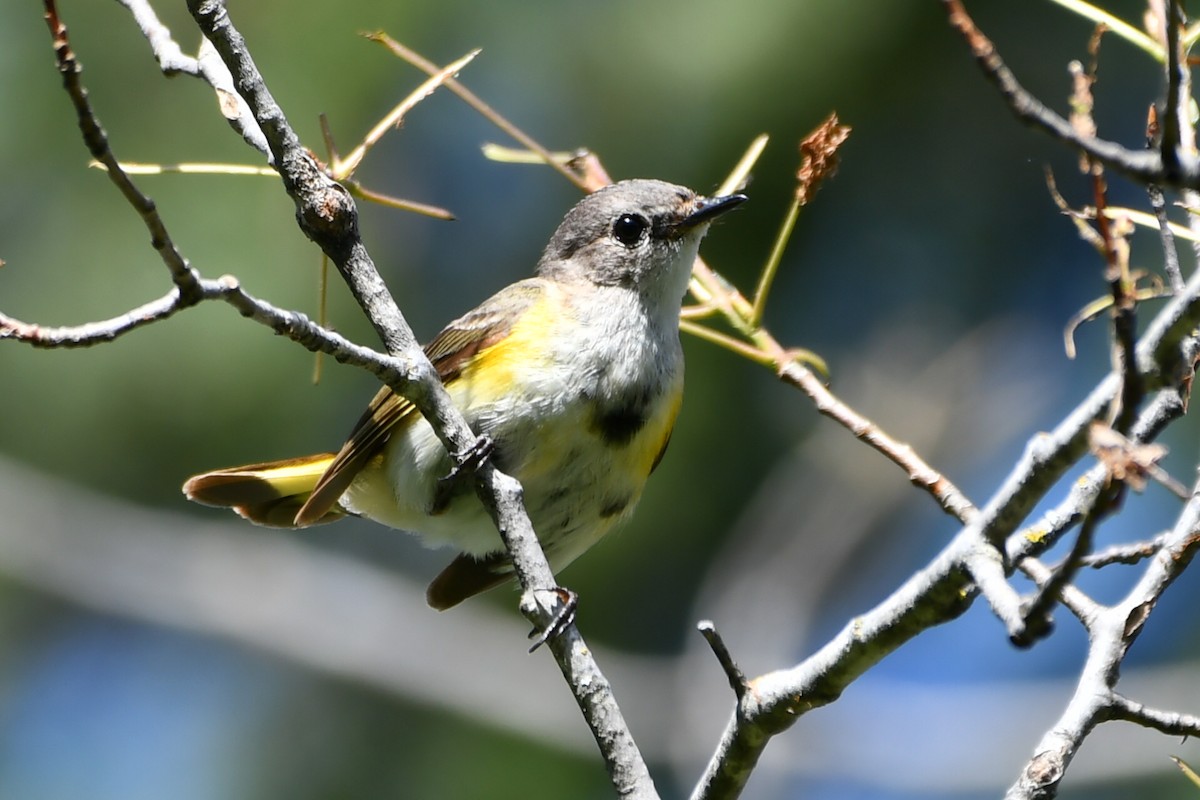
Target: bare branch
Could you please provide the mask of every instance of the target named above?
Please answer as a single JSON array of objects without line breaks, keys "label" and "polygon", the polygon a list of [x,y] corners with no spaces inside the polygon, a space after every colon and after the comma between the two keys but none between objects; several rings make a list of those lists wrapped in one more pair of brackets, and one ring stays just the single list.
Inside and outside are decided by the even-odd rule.
[{"label": "bare branch", "polygon": [[1151,557],[1162,547],[1168,534],[1162,533],[1148,540],[1126,544],[1114,545],[1089,555],[1083,559],[1083,565],[1098,569],[1113,564],[1132,565]]},{"label": "bare branch", "polygon": [[1193,735],[1200,727],[1200,719],[1193,716],[1153,710],[1120,696],[1116,691],[1121,664],[1129,647],[1133,644],[1162,593],[1187,566],[1200,546],[1200,488],[1198,484],[1161,550],[1153,558],[1136,586],[1117,604],[1083,618],[1089,634],[1089,651],[1074,694],[1065,711],[1049,729],[1035,749],[1035,754],[1006,794],[1007,800],[1038,800],[1055,796],[1060,781],[1076,752],[1095,725],[1111,719],[1123,719],[1174,734]]},{"label": "bare branch", "polygon": [[[770,738],[790,726],[807,711],[837,700],[843,690],[876,662],[928,627],[954,619],[967,609],[981,590],[1012,635],[1024,631],[1018,595],[997,573],[998,568],[1008,575],[1018,559],[1053,544],[1048,529],[1037,528],[1037,535],[1011,535],[1060,477],[1087,452],[1089,424],[1105,414],[1120,387],[1120,374],[1110,373],[1054,430],[1031,439],[1022,458],[986,506],[969,517],[968,523],[938,556],[874,608],[850,622],[837,636],[799,665],[753,679],[754,688],[728,724],[717,751],[693,793],[693,800],[737,796]],[[1181,293],[1159,312],[1137,348],[1138,363],[1157,376],[1153,359],[1168,338],[1180,342],[1192,329],[1192,315],[1200,312],[1200,275],[1196,273]],[[1147,442],[1184,411],[1179,391],[1166,387],[1141,414],[1128,437],[1135,442]],[[1073,490],[1067,503],[1056,509],[1056,519],[1078,520],[1092,493]],[[1185,348],[1173,356],[1186,362],[1195,351],[1197,341],[1188,338]],[[1066,523],[1053,528],[1060,536],[1070,525]],[[971,570],[984,576],[980,584]]]},{"label": "bare branch", "polygon": [[1190,113],[1190,77],[1186,64],[1186,55],[1182,50],[1180,34],[1186,22],[1182,4],[1177,0],[1171,0],[1166,4],[1164,26],[1167,82],[1160,146],[1164,169],[1169,174],[1180,173],[1183,153],[1193,151],[1195,144],[1193,130],[1188,117]]},{"label": "bare branch", "polygon": [[1148,707],[1116,693],[1112,699],[1109,718],[1129,722],[1153,729],[1170,736],[1196,737],[1200,735],[1200,716]]},{"label": "bare branch", "polygon": [[[1056,593],[1057,599],[1087,627],[1101,612],[1101,606],[1075,586],[1069,583],[1060,586]],[[1036,558],[1030,557],[1022,560],[1019,569],[1044,589],[1055,579],[1056,571],[1052,570]]]},{"label": "bare branch", "polygon": [[151,47],[153,54],[164,74],[168,75],[183,74],[198,76],[202,73],[199,60],[185,54],[173,37],[168,27],[161,22],[154,10],[147,0],[117,0],[129,10],[142,33]]},{"label": "bare branch", "polygon": [[70,347],[85,347],[113,340],[124,334],[148,324],[166,319],[181,308],[181,295],[178,288],[173,288],[164,296],[139,306],[113,318],[67,327],[51,327],[21,321],[0,312],[0,339],[16,339],[36,347],[47,348]]},{"label": "bare branch", "polygon": [[[1040,518],[1008,539],[1007,554],[1010,562],[1019,563],[1022,558],[1042,553],[1059,541],[1066,531],[1082,520],[1084,509],[1089,507],[1103,487],[1109,472],[1103,463],[1098,463],[1073,483],[1065,499],[1044,513]],[[1134,442],[1147,442],[1157,437],[1169,423],[1181,417],[1185,410],[1185,404],[1178,391],[1161,390],[1142,412],[1131,433],[1130,440]]]},{"label": "bare branch", "polygon": [[173,280],[181,294],[180,302],[189,305],[198,301],[197,276],[173,244],[152,200],[141,192],[121,169],[110,148],[106,133],[92,110],[86,91],[80,80],[80,68],[70,45],[65,25],[60,20],[53,0],[45,0],[45,16],[52,36],[58,69],[63,79],[63,85],[76,111],[77,119],[84,141],[93,158],[105,166],[107,174],[131,206],[138,212],[151,235],[152,245],[170,271]]},{"label": "bare branch", "polygon": [[1176,292],[1181,291],[1184,286],[1184,280],[1180,266],[1178,251],[1175,242],[1175,236],[1167,212],[1165,199],[1162,189],[1156,184],[1148,184],[1147,191],[1158,226],[1161,248],[1164,258],[1164,267],[1171,289]]},{"label": "bare branch", "polygon": [[1080,529],[1067,556],[1059,567],[1039,579],[1039,587],[1033,598],[1025,605],[1022,614],[1022,626],[1014,632],[1010,632],[1010,637],[1016,646],[1029,646],[1049,632],[1049,619],[1051,610],[1074,579],[1086,555],[1091,552],[1096,530],[1102,520],[1112,512],[1119,500],[1124,488],[1122,484],[1106,481],[1105,486],[1085,511]]},{"label": "bare branch", "polygon": [[697,628],[709,645],[722,668],[737,699],[740,703],[750,687],[744,674],[734,660],[723,639],[712,622],[707,619],[698,623]]},{"label": "bare branch", "polygon": [[185,74],[203,79],[214,89],[221,113],[233,128],[254,148],[270,158],[270,154],[265,137],[250,112],[249,108],[236,91],[231,75],[208,41],[203,39],[196,58],[185,55],[167,27],[160,21],[147,0],[117,0],[130,11],[149,44],[164,75]]},{"label": "bare branch", "polygon": [[930,493],[943,509],[960,521],[967,521],[973,518],[977,510],[968,498],[947,477],[927,463],[907,444],[897,441],[876,424],[850,407],[828,389],[813,372],[791,358],[778,368],[781,379],[803,391],[814,403],[817,411],[841,424],[857,437],[905,470],[912,483]]},{"label": "bare branch", "polygon": [[1168,174],[1159,153],[1144,151],[1133,151],[1110,141],[1082,135],[1066,120],[1024,89],[1000,57],[994,45],[976,26],[959,0],[943,0],[950,22],[964,38],[985,74],[996,86],[1015,115],[1021,120],[1076,148],[1093,159],[1143,182],[1195,185],[1199,174],[1194,158],[1182,161]]}]

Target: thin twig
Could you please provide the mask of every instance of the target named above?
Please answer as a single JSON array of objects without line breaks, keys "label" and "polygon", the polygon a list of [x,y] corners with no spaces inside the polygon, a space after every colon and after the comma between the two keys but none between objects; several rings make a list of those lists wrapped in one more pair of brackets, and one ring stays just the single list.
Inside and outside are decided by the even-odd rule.
[{"label": "thin twig", "polygon": [[[1056,544],[1066,532],[1082,520],[1085,509],[1089,507],[1105,485],[1109,472],[1105,464],[1097,462],[1091,469],[1074,481],[1066,497],[1056,505],[1044,512],[1039,518],[1008,538],[1006,552],[1008,561],[1017,564],[1027,557],[1040,555]],[[1150,401],[1142,412],[1129,437],[1132,443],[1150,442],[1159,436],[1169,424],[1183,416],[1186,406],[1178,390],[1162,390]]]},{"label": "thin twig", "polygon": [[[1047,107],[1023,88],[998,54],[992,42],[977,28],[959,0],[942,0],[950,22],[964,38],[986,75],[996,86],[1013,112],[1019,119],[1040,129],[1110,167],[1144,182],[1165,181],[1162,160],[1158,153],[1133,151],[1113,142],[1093,137],[1082,136],[1063,117]],[[1171,181],[1195,186],[1199,174],[1194,157],[1180,163],[1179,174]]]},{"label": "thin twig", "polygon": [[1136,339],[1136,302],[1133,283],[1129,271],[1129,246],[1126,237],[1130,228],[1128,222],[1112,220],[1105,214],[1107,201],[1107,187],[1102,169],[1097,165],[1089,165],[1097,212],[1096,222],[1102,243],[1102,253],[1105,259],[1105,277],[1110,293],[1115,366],[1122,376],[1121,390],[1113,415],[1112,427],[1119,432],[1126,432],[1132,423],[1144,394],[1143,381],[1135,359]]},{"label": "thin twig", "polygon": [[1184,283],[1172,224],[1169,220],[1164,194],[1160,186],[1156,184],[1149,184],[1146,189],[1155,216],[1160,237],[1160,244],[1164,259],[1164,270],[1167,276],[1171,289],[1175,292],[1182,290]]},{"label": "thin twig", "polygon": [[1168,534],[1162,533],[1156,536],[1144,541],[1113,545],[1086,556],[1081,561],[1082,565],[1097,569],[1116,564],[1133,565],[1150,558],[1162,548]]},{"label": "thin twig", "polygon": [[[1067,587],[1071,585],[1087,554],[1091,552],[1096,530],[1102,520],[1111,513],[1119,499],[1123,486],[1118,484],[1111,486],[1097,497],[1091,507],[1086,511],[1079,531],[1067,556],[1059,567],[1040,579],[1038,589],[1022,610],[1022,628],[1009,634],[1013,643],[1020,647],[1028,647],[1048,633],[1048,622],[1053,606],[1059,602]],[[1022,562],[1022,568],[1029,570],[1028,559]]]},{"label": "thin twig", "polygon": [[[554,158],[552,153],[510,122],[480,98],[456,80],[450,78],[444,84],[481,115],[531,151],[538,154],[544,162],[582,190],[587,191],[590,189],[581,178]],[[367,38],[382,44],[398,56],[430,75],[436,74],[438,68],[435,64],[401,43],[382,32],[366,34]]]},{"label": "thin twig", "polygon": [[473,60],[482,50],[476,49],[448,65],[435,71],[431,76],[379,121],[367,134],[359,145],[343,159],[336,157],[331,167],[332,176],[337,180],[343,180],[353,174],[372,147],[390,130],[400,126],[406,114],[410,111],[421,101],[452,79]]},{"label": "thin twig", "polygon": [[105,166],[107,175],[132,207],[137,211],[149,231],[153,245],[170,272],[173,281],[181,294],[180,303],[191,304],[197,301],[196,276],[172,242],[152,200],[141,192],[133,182],[121,169],[111,150],[106,133],[93,111],[87,93],[80,80],[80,68],[70,45],[66,28],[59,18],[55,3],[51,0],[44,0],[46,20],[51,32],[57,65],[66,91],[75,109],[78,123],[84,141],[94,159]]},{"label": "thin twig", "polygon": [[200,60],[186,55],[172,36],[170,30],[159,20],[148,0],[117,0],[128,9],[149,45],[164,74],[168,75],[185,74],[195,76],[201,76]]},{"label": "thin twig", "polygon": [[[1083,593],[1076,585],[1065,584],[1058,591],[1058,599],[1087,628],[1103,609],[1095,600]],[[1050,583],[1056,573],[1036,558],[1030,557],[1022,560],[1019,566],[1020,571],[1036,583],[1040,588]]]},{"label": "thin twig", "polygon": [[165,295],[112,318],[73,326],[50,327],[21,321],[0,312],[0,339],[15,339],[39,348],[65,348],[86,347],[115,340],[126,333],[149,324],[168,318],[182,308],[180,290],[175,286]]},{"label": "thin twig", "polygon": [[704,620],[697,624],[697,628],[709,645],[722,668],[738,701],[742,700],[749,688],[748,682],[744,674],[737,665],[723,639],[712,621]]},{"label": "thin twig", "polygon": [[1078,15],[1110,30],[1147,53],[1159,61],[1163,60],[1162,45],[1139,29],[1108,12],[1082,0],[1051,0]]},{"label": "thin twig", "polygon": [[1122,720],[1155,730],[1169,736],[1195,737],[1200,736],[1200,716],[1148,707],[1118,694],[1113,697],[1109,711],[1111,718]]},{"label": "thin twig", "polygon": [[233,128],[254,148],[270,158],[268,146],[264,136],[248,107],[238,94],[228,70],[207,41],[202,41],[196,57],[187,56],[173,39],[168,28],[159,20],[148,0],[117,0],[130,11],[148,43],[163,72],[168,75],[185,74],[202,79],[211,86],[215,93],[222,114]]},{"label": "thin twig", "polygon": [[812,371],[792,360],[778,367],[780,377],[787,383],[799,389],[812,400],[817,411],[842,425],[857,438],[876,450],[903,469],[912,483],[930,494],[946,512],[962,522],[970,521],[978,511],[961,490],[943,474],[935,469],[917,454],[910,445],[897,441],[875,423],[852,408],[831,392]]},{"label": "thin twig", "polygon": [[1180,0],[1170,0],[1166,3],[1164,25],[1165,29],[1166,79],[1167,83],[1163,119],[1161,125],[1160,153],[1164,171],[1169,178],[1177,176],[1184,153],[1183,138],[1191,125],[1186,115],[1190,113],[1189,97],[1187,93],[1190,83],[1181,48],[1180,34],[1186,20]]}]

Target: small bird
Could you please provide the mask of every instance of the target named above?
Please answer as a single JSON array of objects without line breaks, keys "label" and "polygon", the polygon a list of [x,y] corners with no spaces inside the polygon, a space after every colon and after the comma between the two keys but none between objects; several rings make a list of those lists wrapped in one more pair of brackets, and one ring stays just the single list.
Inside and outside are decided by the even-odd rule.
[{"label": "small bird", "polygon": [[[527,512],[554,570],[564,568],[633,511],[648,478],[664,455],[682,400],[684,366],[678,331],[681,306],[701,240],[713,220],[746,200],[739,194],[708,198],[683,187],[655,180],[629,180],[610,185],[582,199],[563,219],[538,262],[535,277],[513,283],[447,326],[423,349],[474,432],[490,442],[487,459],[522,483]],[[448,545],[462,551],[428,586],[427,601],[434,609],[447,609],[512,577],[512,566],[493,523],[467,481],[449,479],[454,464],[428,424],[409,402],[385,386],[375,396],[339,452],[223,469],[194,476],[182,488],[189,500],[231,509],[252,522],[270,527],[301,528],[355,515],[417,534],[430,546]]]}]

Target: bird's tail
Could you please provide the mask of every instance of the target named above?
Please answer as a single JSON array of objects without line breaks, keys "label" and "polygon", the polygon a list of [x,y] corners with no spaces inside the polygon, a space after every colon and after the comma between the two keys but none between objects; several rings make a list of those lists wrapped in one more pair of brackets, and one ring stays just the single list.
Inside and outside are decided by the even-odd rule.
[{"label": "bird's tail", "polygon": [[[335,457],[331,452],[306,457],[228,468],[193,476],[184,483],[183,490],[188,499],[206,505],[230,508],[249,521],[269,527],[296,528],[296,516]],[[337,505],[311,525],[332,522],[346,514]]]}]

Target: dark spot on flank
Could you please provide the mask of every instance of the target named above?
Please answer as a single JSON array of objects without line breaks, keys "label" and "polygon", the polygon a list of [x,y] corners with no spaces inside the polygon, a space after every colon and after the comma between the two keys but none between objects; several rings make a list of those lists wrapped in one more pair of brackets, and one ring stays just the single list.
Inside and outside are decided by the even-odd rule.
[{"label": "dark spot on flank", "polygon": [[[570,487],[564,486],[558,486],[551,490],[546,496],[545,501],[547,505],[551,505],[556,504],[563,500],[569,495],[571,491]],[[576,456],[572,456],[574,459]]]},{"label": "dark spot on flank", "polygon": [[593,412],[592,428],[604,442],[612,446],[626,446],[642,429],[648,421],[650,401],[647,391],[633,393],[610,404],[600,406]]},{"label": "dark spot on flank", "polygon": [[432,497],[426,509],[427,513],[432,516],[438,516],[446,512],[451,504],[474,491],[473,481],[461,479],[465,476],[460,474],[448,479],[444,478],[439,480],[435,485]]},{"label": "dark spot on flank", "polygon": [[596,414],[593,421],[593,428],[606,443],[615,446],[628,444],[646,423],[646,418],[640,409],[621,408]]},{"label": "dark spot on flank", "polygon": [[628,495],[609,500],[600,510],[599,514],[602,519],[609,519],[622,513],[629,505],[630,499]]}]

